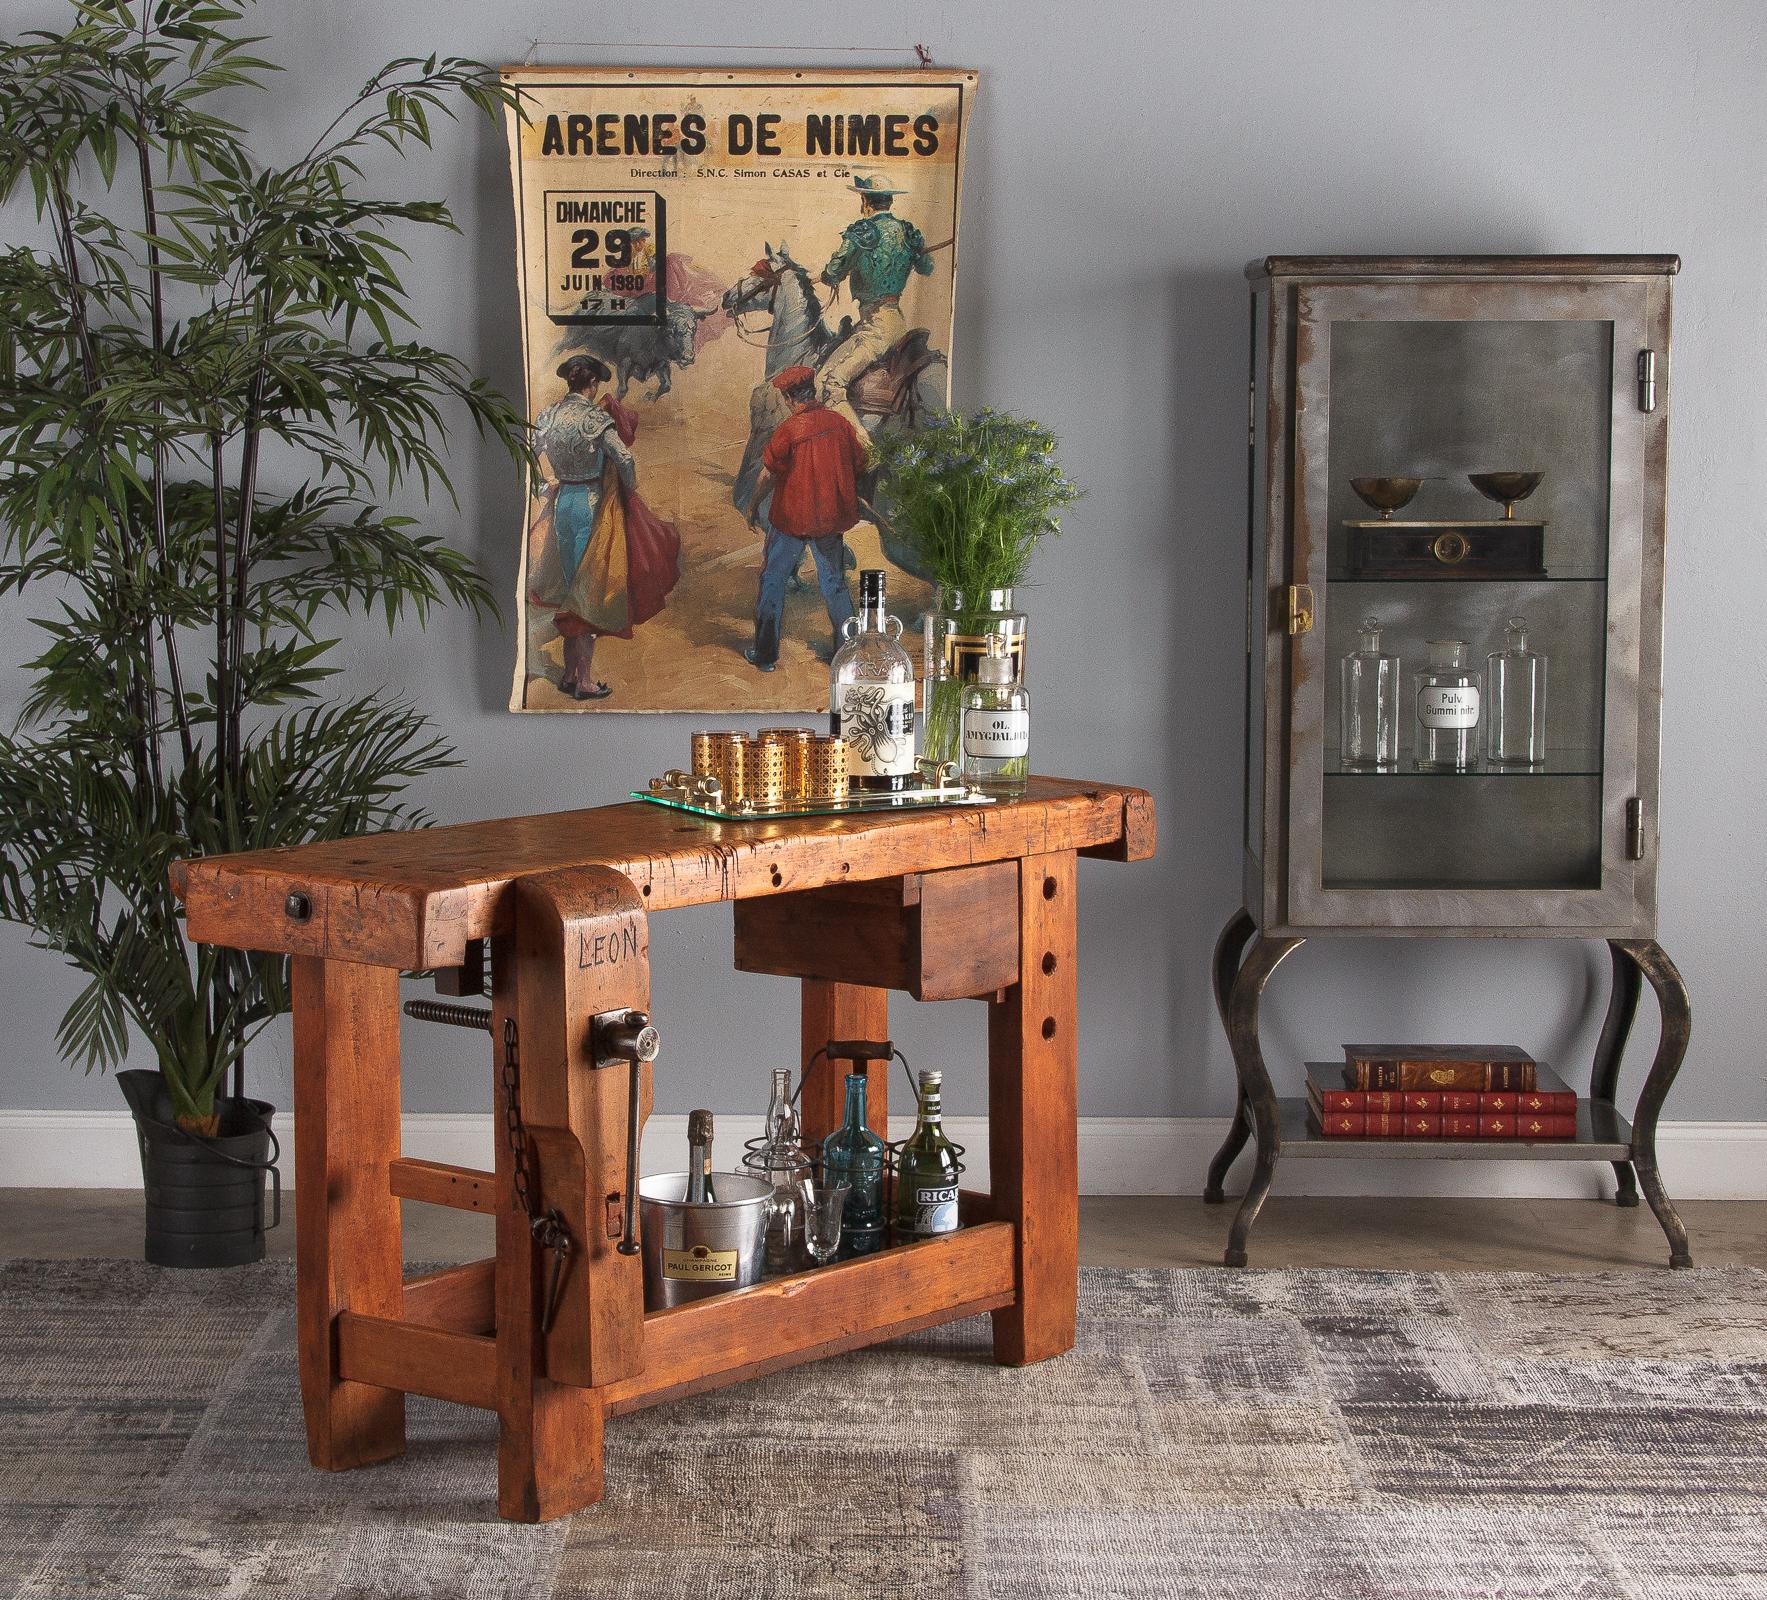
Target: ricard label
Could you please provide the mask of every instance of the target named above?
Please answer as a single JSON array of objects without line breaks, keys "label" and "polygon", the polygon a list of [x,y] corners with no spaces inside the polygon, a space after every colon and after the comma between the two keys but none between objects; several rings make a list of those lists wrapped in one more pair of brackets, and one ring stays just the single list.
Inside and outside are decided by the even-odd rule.
[{"label": "ricard label", "polygon": [[963,715],[963,746],[965,755],[979,758],[1008,759],[1025,757],[1028,753],[1029,710],[991,710],[969,709]]},{"label": "ricard label", "polygon": [[905,776],[914,771],[914,684],[862,682],[840,685],[838,707],[831,717],[831,732],[846,740],[850,773],[863,776]]},{"label": "ricard label", "polygon": [[662,1277],[672,1281],[734,1283],[737,1278],[739,1251],[716,1251],[704,1244],[684,1249],[663,1249],[662,1254]]},{"label": "ricard label", "polygon": [[911,1231],[917,1235],[931,1235],[956,1231],[958,1224],[958,1186],[953,1184],[946,1186],[918,1186],[914,1191],[915,1218]]},{"label": "ricard label", "polygon": [[1423,727],[1435,729],[1469,729],[1477,726],[1480,714],[1480,689],[1473,685],[1457,686],[1423,686],[1418,693],[1417,708],[1418,720]]}]

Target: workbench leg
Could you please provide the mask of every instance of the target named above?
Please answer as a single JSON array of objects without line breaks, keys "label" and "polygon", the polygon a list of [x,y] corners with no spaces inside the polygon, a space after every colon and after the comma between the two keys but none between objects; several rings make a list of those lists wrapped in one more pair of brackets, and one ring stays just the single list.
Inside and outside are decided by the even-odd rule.
[{"label": "workbench leg", "polygon": [[992,1312],[996,1361],[1018,1366],[1056,1356],[1074,1346],[1078,1281],[1077,1008],[1074,853],[1064,852],[1024,859],[1020,864],[1020,974],[1018,983],[989,1003],[989,1140],[994,1216],[1015,1224],[1017,1298],[1012,1306]]},{"label": "workbench leg", "polygon": [[888,990],[815,979],[801,981],[801,1060],[806,1064],[799,1104],[802,1136],[807,1147],[814,1147],[841,1125],[844,1117],[844,1079],[849,1072],[864,1071],[867,1077],[867,1121],[881,1138],[888,1139],[888,1082],[892,1061],[858,1064],[829,1061],[825,1056],[812,1060],[832,1039],[880,1041],[889,1038]]},{"label": "workbench leg", "polygon": [[389,1164],[400,1154],[398,969],[295,956],[292,965],[294,1078],[298,1357],[310,1460],[319,1469],[344,1471],[401,1455],[405,1446],[405,1400],[402,1391],[340,1379],[335,1321],[342,1310],[384,1317],[400,1317],[403,1298],[399,1206],[390,1189]]}]

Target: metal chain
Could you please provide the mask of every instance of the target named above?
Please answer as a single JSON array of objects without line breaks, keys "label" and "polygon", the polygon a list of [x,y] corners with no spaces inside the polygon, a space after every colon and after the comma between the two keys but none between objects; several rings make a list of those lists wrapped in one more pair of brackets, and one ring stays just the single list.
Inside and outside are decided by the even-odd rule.
[{"label": "metal chain", "polygon": [[558,1304],[565,1268],[574,1246],[562,1214],[556,1207],[541,1211],[535,1190],[531,1161],[531,1146],[521,1115],[519,1103],[519,1056],[515,1018],[506,1016],[503,1035],[504,1053],[500,1077],[504,1094],[505,1133],[512,1160],[512,1185],[517,1206],[525,1214],[536,1246],[553,1257],[546,1296],[539,1325],[541,1333],[549,1332]]}]

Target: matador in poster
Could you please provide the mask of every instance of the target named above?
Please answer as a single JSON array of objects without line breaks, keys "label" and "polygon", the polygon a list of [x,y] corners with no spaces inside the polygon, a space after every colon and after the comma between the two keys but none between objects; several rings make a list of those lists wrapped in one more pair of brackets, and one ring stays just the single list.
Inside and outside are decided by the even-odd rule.
[{"label": "matador in poster", "polygon": [[513,710],[812,711],[826,707],[828,662],[852,613],[857,569],[886,568],[892,609],[914,628],[932,591],[889,519],[888,486],[877,481],[873,442],[884,430],[913,429],[948,404],[963,133],[977,83],[973,71],[700,70],[507,68],[524,113],[509,119],[527,399],[539,469],[522,522]]}]

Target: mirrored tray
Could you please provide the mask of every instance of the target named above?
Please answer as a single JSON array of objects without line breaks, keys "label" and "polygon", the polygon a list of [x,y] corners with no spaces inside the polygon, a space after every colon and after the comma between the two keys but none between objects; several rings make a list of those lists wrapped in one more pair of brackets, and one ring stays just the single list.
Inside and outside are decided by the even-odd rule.
[{"label": "mirrored tray", "polygon": [[859,792],[836,800],[793,796],[772,804],[742,800],[726,807],[717,780],[674,770],[651,780],[646,791],[631,791],[631,798],[714,820],[741,821],[810,816],[830,816],[958,806],[994,805],[995,798],[966,786],[947,762],[935,772],[929,763],[922,763],[921,786],[891,793]]}]

